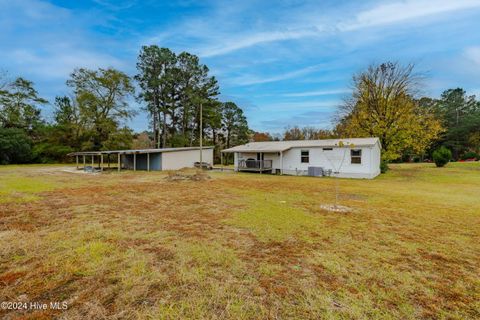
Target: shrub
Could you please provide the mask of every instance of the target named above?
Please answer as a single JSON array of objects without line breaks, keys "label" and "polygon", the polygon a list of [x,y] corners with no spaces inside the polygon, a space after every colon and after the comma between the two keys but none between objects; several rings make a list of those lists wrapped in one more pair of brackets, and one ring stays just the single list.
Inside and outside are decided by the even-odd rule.
[{"label": "shrub", "polygon": [[450,150],[443,146],[433,152],[432,156],[435,163],[437,167],[442,167],[446,165],[451,159],[452,158],[452,154]]},{"label": "shrub", "polygon": [[381,173],[385,173],[389,170],[388,163],[387,161],[383,160],[382,160],[380,164],[380,169]]},{"label": "shrub", "polygon": [[0,164],[7,164],[26,163],[31,161],[32,157],[31,142],[29,138],[23,130],[15,128],[0,128]]},{"label": "shrub", "polygon": [[474,152],[470,151],[465,153],[464,153],[461,158],[462,160],[473,159],[477,159],[477,161],[480,157],[480,155]]}]

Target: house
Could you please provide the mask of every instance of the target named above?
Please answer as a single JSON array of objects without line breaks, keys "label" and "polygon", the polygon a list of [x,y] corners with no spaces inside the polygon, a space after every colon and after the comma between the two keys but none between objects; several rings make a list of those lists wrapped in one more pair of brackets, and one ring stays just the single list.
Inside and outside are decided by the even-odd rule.
[{"label": "house", "polygon": [[[129,150],[95,151],[79,152],[70,153],[69,156],[74,156],[76,159],[77,170],[79,167],[79,162],[81,157],[84,166],[91,164],[92,168],[97,165],[102,170],[105,168],[110,168],[115,165],[118,171],[123,169],[155,171],[166,170],[177,170],[186,167],[194,167],[195,162],[200,162],[200,147],[185,147],[183,148],[140,149]],[[202,147],[202,162],[213,165],[213,153],[214,147]]]},{"label": "house", "polygon": [[252,172],[297,175],[310,175],[314,176],[327,175],[349,178],[361,178],[372,179],[380,173],[380,164],[381,146],[378,138],[351,138],[345,139],[311,140],[253,142],[223,150],[222,153],[234,153],[234,165],[235,171],[248,171]]}]

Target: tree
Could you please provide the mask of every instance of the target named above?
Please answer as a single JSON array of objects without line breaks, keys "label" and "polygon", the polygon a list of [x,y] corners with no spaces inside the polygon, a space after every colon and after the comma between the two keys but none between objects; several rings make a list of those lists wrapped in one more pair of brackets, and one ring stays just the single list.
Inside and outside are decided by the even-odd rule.
[{"label": "tree", "polygon": [[394,160],[400,157],[404,151],[409,149],[418,154],[425,152],[429,145],[438,138],[443,129],[441,123],[429,109],[420,104],[414,98],[419,88],[419,79],[413,72],[414,65],[401,66],[397,63],[388,62],[378,65],[372,65],[365,71],[353,76],[353,89],[352,97],[345,102],[339,109],[339,117],[336,132],[343,137],[378,137],[382,145],[382,159],[387,161]]},{"label": "tree", "polygon": [[226,148],[230,148],[231,144],[240,144],[245,143],[248,139],[248,133],[249,131],[247,121],[242,109],[239,108],[235,103],[231,102],[225,102],[222,106],[222,126],[225,133]]},{"label": "tree", "polygon": [[283,136],[283,140],[313,140],[330,139],[336,137],[336,136],[332,131],[324,129],[319,129],[312,127],[305,127],[301,128],[297,126],[289,127],[285,129]]},{"label": "tree", "polygon": [[291,128],[290,127],[286,128],[284,133],[283,136],[283,140],[305,140],[305,136],[303,131],[297,126],[295,126]]},{"label": "tree", "polygon": [[19,77],[14,81],[10,83],[4,82],[0,90],[0,126],[6,128],[17,128],[25,130],[30,136],[33,136],[36,128],[42,123],[40,115],[40,106],[46,104],[48,101],[38,96],[38,92],[34,88],[32,82]]},{"label": "tree", "polygon": [[256,142],[273,141],[273,137],[267,132],[254,132],[252,138],[253,141]]},{"label": "tree", "polygon": [[451,160],[452,156],[452,154],[450,150],[443,146],[433,152],[433,159],[437,167],[443,167]]},{"label": "tree", "polygon": [[139,95],[139,99],[143,100],[147,105],[146,109],[149,113],[152,119],[152,128],[154,132],[154,142],[157,147],[160,147],[160,130],[162,135],[162,145],[165,146],[167,137],[167,116],[170,108],[174,102],[171,94],[174,89],[175,83],[174,69],[176,62],[176,56],[169,48],[160,48],[155,45],[150,46],[143,46],[138,57],[137,67],[138,73],[135,77],[139,84],[142,90]]},{"label": "tree", "polygon": [[145,131],[134,135],[132,146],[133,149],[147,149],[152,148],[152,142],[148,133],[148,132]]},{"label": "tree", "polygon": [[25,163],[29,162],[32,158],[31,141],[24,130],[17,128],[4,128],[0,127],[0,164],[19,163]]},{"label": "tree", "polygon": [[77,150],[80,149],[82,142],[82,135],[86,129],[85,127],[86,117],[82,117],[81,111],[75,98],[70,98],[66,96],[61,97],[56,97],[54,105],[54,130],[56,131],[55,135],[57,139],[57,143],[65,145]]},{"label": "tree", "polygon": [[121,122],[131,118],[135,113],[129,106],[127,102],[128,98],[134,94],[134,88],[129,77],[125,73],[111,68],[105,69],[92,70],[81,68],[75,70],[71,75],[71,79],[67,80],[67,85],[73,88],[78,105],[82,123],[87,131],[85,134],[89,137],[89,141],[83,143],[83,148],[97,150],[108,149],[108,147],[113,145],[124,146],[125,138],[123,135],[121,139],[115,139],[119,134],[128,136],[129,129],[125,128],[120,128]]},{"label": "tree", "polygon": [[434,102],[437,114],[442,118],[446,131],[441,142],[441,144],[452,150],[454,159],[458,159],[461,154],[469,150],[478,150],[479,145],[476,141],[475,137],[480,130],[480,102],[477,103],[475,95],[467,96],[465,90],[459,88],[446,90],[442,93],[441,98]]},{"label": "tree", "polygon": [[[154,46],[144,46],[139,54],[137,66],[138,73],[135,77],[142,90],[138,98],[146,103],[148,111],[152,119],[152,125],[155,138],[156,146],[191,146],[198,142],[198,138],[200,123],[200,106],[202,106],[204,116],[202,123],[203,128],[202,133],[208,131],[212,136],[213,143],[216,144],[218,130],[220,129],[220,109],[218,99],[218,84],[215,78],[210,76],[208,67],[200,63],[199,58],[187,52],[183,52],[177,55],[168,49]],[[162,139],[158,138],[160,130]]]}]

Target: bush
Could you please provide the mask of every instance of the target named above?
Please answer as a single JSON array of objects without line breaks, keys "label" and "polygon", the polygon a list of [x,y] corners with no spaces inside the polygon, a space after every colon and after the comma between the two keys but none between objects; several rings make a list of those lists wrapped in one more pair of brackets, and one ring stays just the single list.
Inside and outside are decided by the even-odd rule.
[{"label": "bush", "polygon": [[381,161],[380,165],[380,169],[381,173],[385,173],[389,170],[388,163],[388,162],[384,160],[382,161]]},{"label": "bush", "polygon": [[0,128],[0,164],[10,164],[27,163],[31,161],[33,156],[31,146],[31,141],[24,131],[20,129],[14,128]]},{"label": "bush", "polygon": [[452,154],[450,150],[443,146],[433,152],[432,156],[435,163],[437,167],[442,167],[446,165],[451,159],[452,158]]},{"label": "bush", "polygon": [[467,152],[463,154],[461,158],[462,160],[475,159],[477,160],[480,159],[480,155],[474,152],[470,151],[471,152]]}]

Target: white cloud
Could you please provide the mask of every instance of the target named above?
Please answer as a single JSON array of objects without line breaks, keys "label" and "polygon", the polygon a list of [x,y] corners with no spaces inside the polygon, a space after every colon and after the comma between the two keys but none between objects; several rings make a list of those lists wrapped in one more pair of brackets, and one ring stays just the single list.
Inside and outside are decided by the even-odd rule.
[{"label": "white cloud", "polygon": [[448,0],[439,0],[435,1],[427,0],[408,0],[406,1],[398,1],[394,3],[386,4],[382,4],[367,10],[358,13],[353,21],[349,21],[339,24],[339,30],[344,31],[348,31],[355,30],[360,28],[377,26],[398,23],[407,20],[417,19],[423,17],[441,14],[454,11],[467,9],[476,7],[480,7],[480,1],[476,0],[458,0],[454,1]]},{"label": "white cloud", "polygon": [[[354,31],[362,28],[393,24],[408,20],[418,19],[443,14],[450,12],[480,7],[480,0],[438,0],[433,3],[431,0],[407,0],[386,4],[378,4],[372,8],[363,10],[351,17],[338,16],[328,17],[329,22],[325,20],[314,22],[314,17],[320,14],[317,12],[310,12],[306,13],[304,19],[309,24],[299,25],[300,17],[296,17],[290,21],[285,21],[284,26],[288,31],[263,31],[246,34],[232,39],[231,33],[218,35],[217,37],[213,37],[215,44],[208,44],[196,51],[203,57],[212,57],[227,54],[239,50],[266,43],[307,38],[323,35],[331,35],[337,32]],[[215,34],[216,30],[210,30],[206,34]],[[346,16],[345,12],[339,11]],[[204,33],[205,29],[200,31]]]},{"label": "white cloud", "polygon": [[35,52],[23,49],[19,49],[3,54],[0,53],[0,57],[11,61],[11,65],[15,65],[17,70],[23,74],[32,75],[38,77],[50,79],[66,79],[71,72],[76,68],[81,67],[91,68],[108,67],[115,67],[120,68],[125,65],[122,61],[108,55],[84,50],[70,46],[59,51],[57,48],[43,48],[45,53],[40,54]]},{"label": "white cloud", "polygon": [[321,90],[311,91],[292,93],[288,93],[282,94],[282,96],[289,97],[305,97],[318,96],[333,95],[347,93],[351,91],[348,89],[333,89],[331,90]]},{"label": "white cloud", "polygon": [[472,63],[478,67],[480,67],[480,46],[476,46],[478,47],[470,47],[466,49],[465,48],[464,54],[465,58],[471,63]]},{"label": "white cloud", "polygon": [[317,36],[321,32],[319,28],[313,28],[283,31],[263,32],[249,34],[232,40],[230,35],[223,38],[224,43],[217,45],[204,48],[199,50],[199,55],[203,57],[211,57],[225,54],[242,49],[265,43],[297,39],[308,37]]},{"label": "white cloud", "polygon": [[328,110],[332,110],[336,108],[341,102],[340,100],[330,100],[328,101],[314,101],[292,102],[286,102],[272,103],[264,104],[258,103],[258,108],[263,111],[271,110],[272,111],[292,110],[307,109],[313,109],[317,111],[321,109]]},{"label": "white cloud", "polygon": [[293,78],[312,73],[321,69],[321,65],[315,65],[277,75],[271,76],[251,76],[249,75],[240,77],[233,79],[229,79],[229,81],[232,85],[243,86],[267,83],[280,81],[287,80]]}]

